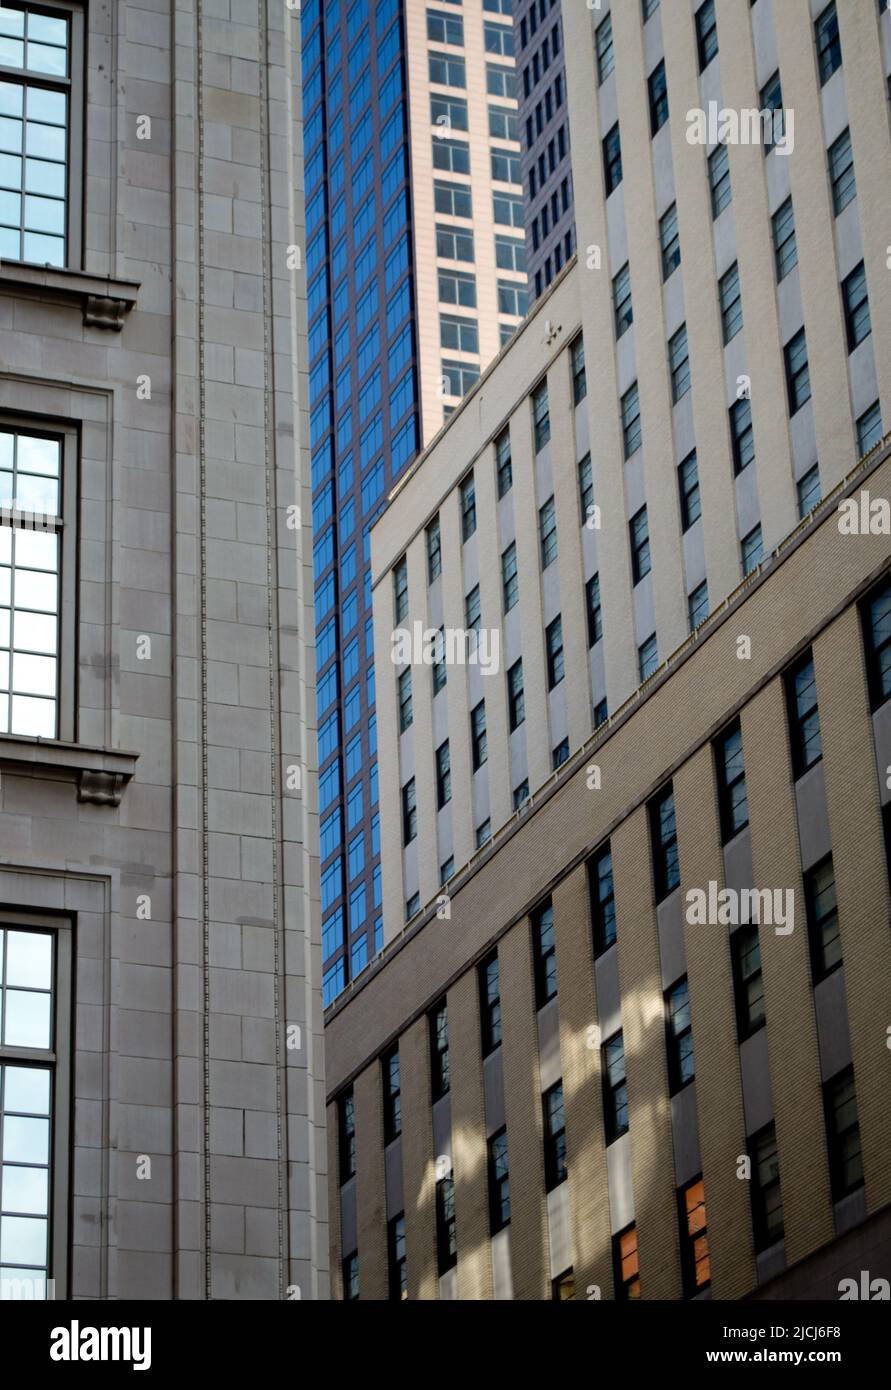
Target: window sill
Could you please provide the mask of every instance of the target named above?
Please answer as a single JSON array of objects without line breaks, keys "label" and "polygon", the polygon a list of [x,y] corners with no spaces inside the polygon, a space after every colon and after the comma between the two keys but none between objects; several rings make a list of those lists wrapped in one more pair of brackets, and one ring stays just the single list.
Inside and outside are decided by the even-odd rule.
[{"label": "window sill", "polygon": [[78,801],[96,805],[119,806],[126,786],[134,775],[138,754],[134,752],[93,747],[73,743],[2,734],[0,738],[0,770],[17,775],[76,782]]},{"label": "window sill", "polygon": [[127,315],[136,303],[140,283],[98,276],[74,269],[34,265],[18,262],[2,261],[0,265],[0,294],[24,295],[80,307],[85,326],[120,331]]}]

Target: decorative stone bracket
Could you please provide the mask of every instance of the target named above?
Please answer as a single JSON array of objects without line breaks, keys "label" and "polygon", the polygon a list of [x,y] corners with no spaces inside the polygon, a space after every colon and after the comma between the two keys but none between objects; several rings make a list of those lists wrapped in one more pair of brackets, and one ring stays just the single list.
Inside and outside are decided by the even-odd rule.
[{"label": "decorative stone bracket", "polygon": [[78,802],[106,806],[119,806],[126,786],[134,775],[138,757],[137,753],[124,750],[112,750],[71,743],[12,735],[0,735],[0,773],[76,782]]},{"label": "decorative stone bracket", "polygon": [[81,309],[84,325],[120,332],[127,315],[135,305],[140,286],[138,282],[123,281],[66,268],[42,267],[3,260],[0,264],[0,294],[41,298],[46,301],[75,305]]}]

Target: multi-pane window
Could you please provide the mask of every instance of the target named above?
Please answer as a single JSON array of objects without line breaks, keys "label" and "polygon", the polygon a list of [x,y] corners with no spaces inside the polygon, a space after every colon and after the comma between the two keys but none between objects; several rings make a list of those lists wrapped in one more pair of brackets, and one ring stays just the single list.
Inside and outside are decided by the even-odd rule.
[{"label": "multi-pane window", "polygon": [[438,135],[433,141],[433,167],[439,169],[457,173],[470,174],[469,143],[450,139]]},{"label": "multi-pane window", "polygon": [[765,155],[769,153],[784,133],[785,127],[781,81],[779,70],[777,70],[760,91],[760,111],[765,114],[764,127],[764,143],[763,147]]},{"label": "multi-pane window", "polygon": [[656,634],[651,634],[638,648],[639,679],[643,683],[658,669],[658,646]]},{"label": "multi-pane window", "polygon": [[717,218],[730,203],[732,199],[732,190],[730,178],[728,147],[724,144],[719,144],[708,159],[708,174],[713,220]]},{"label": "multi-pane window", "polygon": [[510,1223],[509,1168],[507,1130],[503,1128],[488,1141],[488,1177],[490,1224],[490,1233],[494,1235]]},{"label": "multi-pane window", "polygon": [[462,541],[467,541],[476,531],[477,521],[474,479],[472,475],[463,481],[460,488],[460,502]]},{"label": "multi-pane window", "polygon": [[400,1135],[402,1130],[401,1091],[399,1050],[397,1045],[389,1051],[382,1060],[384,1128],[384,1140],[387,1145]]},{"label": "multi-pane window", "polygon": [[442,214],[466,218],[472,218],[472,202],[471,189],[469,185],[453,183],[440,180],[434,180],[434,195],[435,211]]},{"label": "multi-pane window", "polygon": [[866,597],[861,609],[871,709],[878,709],[891,695],[891,582],[887,578]]},{"label": "multi-pane window", "polygon": [[27,429],[0,428],[0,665],[0,732],[55,739],[60,735],[60,707],[65,696],[59,670],[62,653],[60,580],[63,543],[66,561],[72,561],[73,531],[65,535],[62,512],[63,460],[67,450],[65,437],[36,434]]},{"label": "multi-pane window", "polygon": [[395,619],[397,624],[404,620],[408,612],[408,579],[407,562],[404,557],[396,565],[394,569],[394,597]]},{"label": "multi-pane window", "polygon": [[804,518],[821,501],[821,485],[819,469],[819,465],[815,463],[797,482],[797,489],[799,518]]},{"label": "multi-pane window", "polygon": [[638,385],[636,381],[623,396],[621,400],[621,408],[624,456],[626,460],[632,456],[641,445],[642,439]]},{"label": "multi-pane window", "polygon": [[881,440],[883,431],[880,402],[877,401],[857,419],[857,435],[859,452],[862,458]]},{"label": "multi-pane window", "polygon": [[459,88],[466,88],[466,68],[464,59],[439,53],[429,53],[428,58],[428,65],[429,79],[431,83]]},{"label": "multi-pane window", "polygon": [[338,1101],[339,1143],[338,1148],[340,1179],[342,1185],[355,1175],[356,1167],[355,1103],[353,1091],[351,1087]]},{"label": "multi-pane window", "polygon": [[513,26],[504,25],[486,21],[484,25],[484,44],[485,52],[508,57],[513,56],[514,50]]},{"label": "multi-pane window", "polygon": [[468,131],[468,107],[466,99],[441,95],[431,95],[430,104],[431,124],[436,126],[438,130],[449,130]]},{"label": "multi-pane window", "polygon": [[[80,182],[75,160],[80,97],[77,63],[73,59],[73,27],[82,25],[82,16],[75,12],[48,14],[30,6],[20,8],[0,7],[0,61],[5,73],[0,87],[0,259],[56,266],[72,265],[78,258],[73,200]],[[69,131],[74,139],[69,150]]]},{"label": "multi-pane window", "polygon": [[481,625],[481,602],[479,585],[475,585],[465,598],[465,625],[468,633],[478,633]]},{"label": "multi-pane window", "polygon": [[673,790],[670,785],[649,803],[649,813],[653,863],[654,888],[656,901],[660,902],[677,887],[680,881],[680,871]]},{"label": "multi-pane window", "polygon": [[630,266],[627,262],[614,278],[613,288],[614,315],[616,338],[621,338],[626,331],[633,325],[633,312],[631,292]]},{"label": "multi-pane window", "polygon": [[734,989],[735,1008],[739,1041],[743,1041],[763,1025],[765,1018],[764,993],[759,937],[757,925],[749,923],[738,928],[730,938]]},{"label": "multi-pane window", "polygon": [[798,260],[794,212],[792,198],[789,196],[773,216],[772,224],[777,282],[781,282],[785,277],[797,264]]},{"label": "multi-pane window", "polygon": [[536,453],[540,451],[550,439],[550,424],[548,390],[546,382],[542,382],[532,394],[533,426],[535,449]]},{"label": "multi-pane window", "polygon": [[642,15],[644,24],[659,7],[660,0],[642,0]]},{"label": "multi-pane window", "polygon": [[343,1295],[345,1301],[356,1301],[359,1297],[359,1275],[358,1254],[354,1252],[342,1261]]},{"label": "multi-pane window", "polygon": [[856,197],[856,186],[850,129],[846,129],[831,146],[828,153],[830,176],[834,211],[836,216]]},{"label": "multi-pane window", "polygon": [[617,933],[611,850],[608,842],[588,863],[589,894],[591,907],[592,929],[595,956],[599,956],[615,942]]},{"label": "multi-pane window", "polygon": [[512,462],[509,430],[505,429],[495,442],[495,454],[497,489],[498,499],[502,498],[510,489],[512,485]]},{"label": "multi-pane window", "polygon": [[603,634],[602,611],[600,592],[599,573],[596,573],[587,581],[585,590],[587,627],[589,648],[602,639]]},{"label": "multi-pane window", "polygon": [[751,402],[747,397],[743,397],[734,403],[729,412],[731,440],[734,474],[738,476],[755,458],[754,430],[752,421]]},{"label": "multi-pane window", "polygon": [[56,1041],[55,1011],[56,939],[53,932],[0,926],[0,1140],[3,1162],[0,1171],[0,1298],[47,1298],[47,1279],[52,1275],[51,1234],[50,1226],[53,1174]]},{"label": "multi-pane window", "polygon": [[613,1237],[613,1260],[615,1296],[618,1301],[639,1300],[641,1296],[638,1247],[636,1225],[632,1224]]},{"label": "multi-pane window", "polygon": [[517,283],[498,280],[497,285],[497,304],[499,313],[519,317],[523,316],[527,311],[528,296],[525,287]]},{"label": "multi-pane window", "polygon": [[701,73],[718,53],[717,27],[715,9],[715,0],[706,0],[696,12],[695,21],[699,69]]},{"label": "multi-pane window", "polygon": [[751,1177],[750,1190],[755,1250],[759,1253],[776,1243],[784,1233],[784,1220],[775,1125],[771,1123],[748,1140],[748,1153],[751,1163]]},{"label": "multi-pane window", "polygon": [[546,628],[546,648],[548,683],[548,689],[552,690],[563,680],[565,672],[564,661],[564,650],[562,628],[562,618],[559,614]]},{"label": "multi-pane window", "polygon": [[475,828],[475,844],[477,849],[482,848],[491,838],[491,820],[488,818]]},{"label": "multi-pane window", "polygon": [[680,264],[681,256],[676,203],[672,205],[660,219],[659,228],[663,280],[667,280]]},{"label": "multi-pane window", "polygon": [[811,397],[808,356],[805,329],[803,327],[784,348],[784,357],[790,414],[794,415]]},{"label": "multi-pane window", "polygon": [[555,771],[561,767],[569,758],[569,742],[568,738],[563,738],[552,751],[552,767]]},{"label": "multi-pane window", "polygon": [[407,1299],[408,1295],[406,1264],[405,1232],[405,1218],[403,1213],[389,1220],[387,1229],[388,1239],[388,1291],[389,1299],[399,1301]]},{"label": "multi-pane window", "polygon": [[481,1023],[481,1038],[483,1055],[487,1056],[500,1045],[502,1033],[500,984],[498,956],[496,951],[479,966],[480,1009]]},{"label": "multi-pane window", "polygon": [[698,520],[701,514],[701,502],[696,451],[692,451],[681,463],[678,468],[678,482],[682,527],[685,532]]},{"label": "multi-pane window", "polygon": [[440,627],[434,649],[434,657],[432,667],[433,696],[437,695],[445,686],[447,681],[447,669],[445,647],[444,629]]},{"label": "multi-pane window", "polygon": [[738,722],[714,742],[722,839],[725,844],[748,824],[748,807],[741,728]]},{"label": "multi-pane window", "polygon": [[447,1006],[444,999],[429,1016],[432,1098],[435,1103],[450,1091],[450,1074]]},{"label": "multi-pane window", "polygon": [[409,667],[399,674],[397,684],[398,690],[399,732],[405,732],[413,722],[412,691],[412,671]]},{"label": "multi-pane window", "polygon": [[513,791],[513,808],[515,812],[529,799],[529,783],[527,778],[522,781]]},{"label": "multi-pane window", "polygon": [[490,154],[490,162],[491,174],[494,181],[518,184],[522,183],[520,160],[519,156],[502,151],[492,150]]},{"label": "multi-pane window", "polygon": [[614,69],[614,54],[611,15],[607,15],[598,27],[595,33],[595,47],[597,60],[598,82],[602,84]]},{"label": "multi-pane window", "polygon": [[475,774],[487,761],[487,739],[485,701],[480,701],[471,712],[470,720],[471,724],[471,735],[472,769]]},{"label": "multi-pane window", "polygon": [[804,886],[813,980],[816,984],[842,964],[842,946],[838,916],[836,889],[833,863],[831,854],[804,874]]},{"label": "multi-pane window", "polygon": [[450,856],[440,867],[440,884],[445,885],[454,874],[455,870],[454,860],[454,856]]},{"label": "multi-pane window", "polygon": [[688,618],[691,632],[700,626],[707,618],[709,614],[709,597],[707,580],[703,580],[688,596]]},{"label": "multi-pane window", "polygon": [[471,353],[478,353],[479,349],[478,327],[476,319],[449,314],[440,314],[440,346],[448,350]]},{"label": "multi-pane window", "polygon": [[565,1271],[552,1281],[552,1301],[573,1301],[575,1297],[575,1281],[573,1269]]},{"label": "multi-pane window", "polygon": [[726,346],[741,329],[743,322],[740,284],[738,263],[735,262],[722,278],[719,283],[720,301],[722,321],[723,341]]},{"label": "multi-pane window", "polygon": [[607,134],[603,141],[603,153],[605,188],[607,197],[622,183],[622,158],[619,126],[617,122]]},{"label": "multi-pane window", "polygon": [[671,338],[668,345],[670,374],[673,403],[677,403],[690,389],[691,381],[687,331],[685,323]]},{"label": "multi-pane window", "polygon": [[566,1139],[563,1088],[561,1080],[543,1094],[544,1148],[546,1191],[551,1191],[566,1179],[567,1174],[566,1151]]},{"label": "multi-pane window", "polygon": [[555,501],[552,496],[539,510],[539,527],[541,566],[544,571],[557,557],[558,547]]},{"label": "multi-pane window", "polygon": [[842,64],[842,51],[835,0],[832,1],[816,20],[815,29],[818,67],[821,85],[825,84],[833,74]]},{"label": "multi-pane window", "polygon": [[813,654],[809,650],[786,675],[786,688],[793,767],[796,779],[822,758],[821,737]]},{"label": "multi-pane window", "polygon": [[513,732],[523,724],[525,718],[524,681],[522,659],[518,659],[509,669],[507,675],[509,710],[509,731]]},{"label": "multi-pane window", "polygon": [[665,64],[663,59],[657,66],[650,75],[648,79],[648,91],[651,135],[655,136],[659,129],[667,122],[669,115],[669,108]]},{"label": "multi-pane window", "polygon": [[473,308],[477,307],[476,279],[472,273],[453,270],[439,269],[438,274],[438,295],[441,302],[453,304],[462,307]]},{"label": "multi-pane window", "polygon": [[583,400],[587,393],[584,342],[580,334],[571,345],[571,366],[573,389],[573,401],[576,406]]},{"label": "multi-pane window", "polygon": [[533,953],[536,1007],[541,1009],[557,992],[556,947],[553,907],[549,900],[533,914],[532,923]]},{"label": "multi-pane window", "polygon": [[[524,273],[526,268],[525,253],[525,244],[523,240],[496,233],[495,238],[496,266],[500,269]],[[503,138],[516,138],[507,133]]]},{"label": "multi-pane window", "polygon": [[464,39],[463,18],[434,10],[428,10],[426,15],[427,29],[427,37],[429,41],[463,47]]},{"label": "multi-pane window", "polygon": [[843,282],[842,287],[848,349],[851,353],[871,332],[871,325],[865,267],[862,261]]},{"label": "multi-pane window", "polygon": [[582,525],[593,523],[594,515],[594,496],[593,473],[590,451],[579,461],[578,470],[581,515]]},{"label": "multi-pane window", "polygon": [[709,1245],[703,1181],[700,1177],[679,1191],[679,1205],[682,1269],[686,1296],[690,1297],[709,1287],[710,1282],[710,1266]]},{"label": "multi-pane window", "polygon": [[441,573],[442,567],[441,538],[440,522],[438,516],[426,527],[426,538],[428,583],[433,583]]},{"label": "multi-pane window", "polygon": [[[467,393],[479,378],[479,371],[478,367],[447,359],[443,359],[441,364],[442,372],[442,378],[446,394],[457,397],[462,397]],[[446,417],[451,411],[451,407],[446,407]]]},{"label": "multi-pane window", "polygon": [[436,789],[437,809],[440,810],[451,801],[451,781],[449,740],[445,740],[436,750]]},{"label": "multi-pane window", "polygon": [[628,1103],[623,1038],[620,1031],[602,1045],[603,1108],[606,1143],[610,1143],[628,1131]]},{"label": "multi-pane window", "polygon": [[442,1275],[457,1264],[457,1252],[454,1178],[448,1175],[436,1182],[436,1217],[438,1274]]},{"label": "multi-pane window", "polygon": [[635,514],[629,525],[630,542],[631,548],[633,581],[636,586],[651,570],[651,558],[647,511],[646,505]]},{"label": "multi-pane window", "polygon": [[516,543],[512,542],[503,553],[501,562],[503,604],[505,615],[517,604],[519,597],[519,586]]},{"label": "multi-pane window", "polygon": [[836,1202],[863,1185],[862,1155],[853,1067],[848,1067],[824,1085],[824,1104],[832,1196]]},{"label": "multi-pane window", "polygon": [[475,262],[473,230],[440,224],[436,224],[436,256],[451,260],[467,262]]},{"label": "multi-pane window", "polygon": [[403,844],[407,846],[417,835],[417,816],[415,779],[411,778],[402,788],[402,812]]},{"label": "multi-pane window", "polygon": [[670,1088],[670,1093],[674,1094],[694,1078],[695,1072],[691,1018],[687,977],[683,977],[665,993],[668,1065]]}]

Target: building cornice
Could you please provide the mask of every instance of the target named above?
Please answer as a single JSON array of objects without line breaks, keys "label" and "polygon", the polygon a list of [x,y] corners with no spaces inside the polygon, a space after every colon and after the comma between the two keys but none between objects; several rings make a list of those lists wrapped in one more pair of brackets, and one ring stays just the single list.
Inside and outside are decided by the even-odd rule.
[{"label": "building cornice", "polygon": [[139,754],[131,751],[88,746],[80,744],[3,734],[0,738],[0,772],[76,783],[78,802],[119,807],[126,786],[134,775]]},{"label": "building cornice", "polygon": [[0,295],[36,298],[50,302],[76,306],[80,308],[85,326],[120,331],[128,314],[136,305],[140,283],[95,275],[75,269],[49,267],[0,261]]}]

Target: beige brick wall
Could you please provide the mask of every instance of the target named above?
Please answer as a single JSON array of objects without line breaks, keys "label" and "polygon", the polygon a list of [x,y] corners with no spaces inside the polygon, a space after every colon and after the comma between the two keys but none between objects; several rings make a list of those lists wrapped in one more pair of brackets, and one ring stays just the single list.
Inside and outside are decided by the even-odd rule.
[{"label": "beige brick wall", "polygon": [[493,1297],[492,1265],[490,1256],[485,1112],[476,972],[471,970],[460,978],[448,992],[449,1041],[451,1072],[451,1103],[452,1145],[458,1261],[457,1266],[458,1298],[462,1300],[487,1300]]}]

